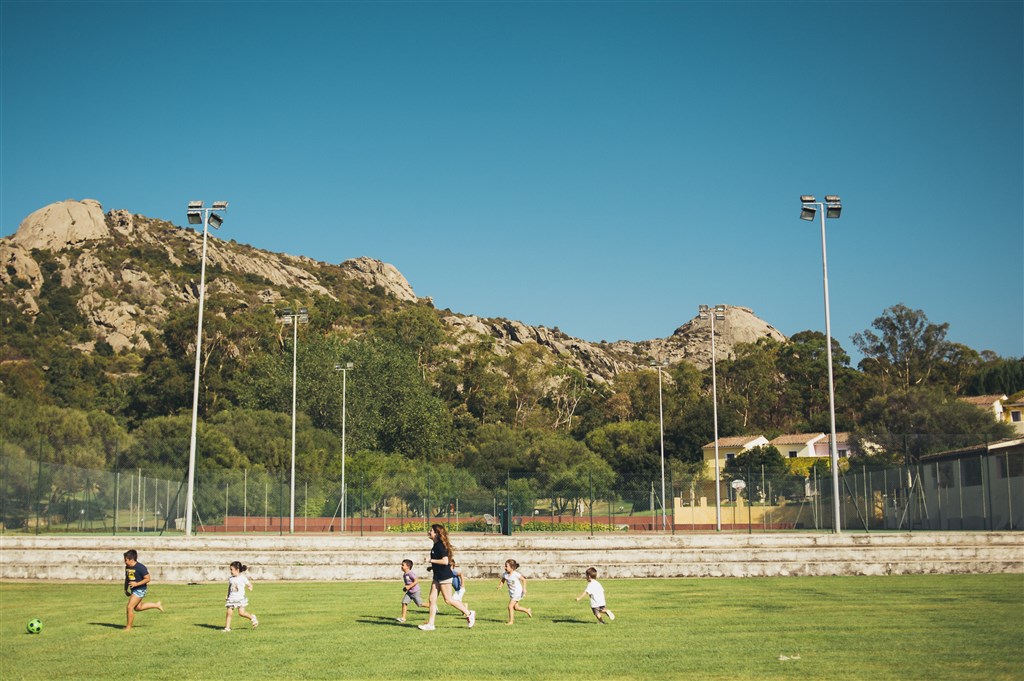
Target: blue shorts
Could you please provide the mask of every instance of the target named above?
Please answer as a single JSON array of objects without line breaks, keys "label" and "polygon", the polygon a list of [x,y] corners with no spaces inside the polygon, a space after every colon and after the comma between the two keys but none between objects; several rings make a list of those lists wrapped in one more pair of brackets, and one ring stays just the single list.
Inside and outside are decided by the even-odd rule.
[{"label": "blue shorts", "polygon": [[136,588],[131,589],[130,595],[135,596],[139,598],[144,598],[147,592],[147,586],[134,587]]}]

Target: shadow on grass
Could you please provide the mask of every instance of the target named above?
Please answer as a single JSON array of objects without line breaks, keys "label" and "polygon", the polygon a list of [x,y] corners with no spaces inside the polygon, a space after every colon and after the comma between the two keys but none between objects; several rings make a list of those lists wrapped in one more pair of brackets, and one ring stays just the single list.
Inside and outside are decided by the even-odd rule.
[{"label": "shadow on grass", "polygon": [[403,622],[398,622],[394,617],[374,616],[369,616],[365,615],[357,618],[356,622],[362,624],[369,624],[381,626],[410,627],[414,627],[416,623],[411,621]]},{"label": "shadow on grass", "polygon": [[551,619],[552,623],[559,624],[572,624],[581,625],[600,624],[595,621],[587,621],[576,619]]},{"label": "shadow on grass", "polygon": [[117,629],[124,629],[124,624],[119,624],[104,622],[90,622],[89,624],[92,626],[98,626]]},{"label": "shadow on grass", "polygon": [[200,628],[219,630],[223,629],[223,625],[217,625],[205,623],[197,623],[192,626]]}]

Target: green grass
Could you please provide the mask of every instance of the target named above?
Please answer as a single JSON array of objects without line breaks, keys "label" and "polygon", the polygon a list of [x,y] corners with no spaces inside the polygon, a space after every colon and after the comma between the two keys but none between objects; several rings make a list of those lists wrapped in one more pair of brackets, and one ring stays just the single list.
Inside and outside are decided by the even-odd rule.
[{"label": "green grass", "polygon": [[[527,604],[535,610],[533,620],[520,615],[514,627],[505,627],[507,591],[495,589],[496,580],[468,582],[467,601],[479,614],[473,631],[445,605],[433,633],[396,623],[401,597],[400,580],[390,583],[257,583],[249,603],[262,622],[256,631],[236,616],[232,633],[223,633],[225,584],[191,585],[153,584],[147,600],[162,600],[168,612],[139,612],[133,632],[123,632],[125,600],[118,584],[0,582],[0,678],[7,679],[488,679],[868,679],[1024,679],[1024,575],[932,575],[877,577],[632,580],[602,580],[617,620],[605,626],[596,623],[586,601],[574,602],[585,582],[530,580]],[[36,616],[45,623],[42,635],[27,635],[24,624]],[[413,613],[413,623],[426,619],[422,613]]]}]

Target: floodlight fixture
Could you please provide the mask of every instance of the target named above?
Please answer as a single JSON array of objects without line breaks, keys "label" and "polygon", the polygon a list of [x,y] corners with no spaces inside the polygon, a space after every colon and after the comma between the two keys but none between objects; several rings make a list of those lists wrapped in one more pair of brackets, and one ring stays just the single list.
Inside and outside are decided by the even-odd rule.
[{"label": "floodlight fixture", "polygon": [[814,221],[816,214],[816,204],[802,203],[800,215],[800,219],[808,221]]},{"label": "floodlight fixture", "polygon": [[202,224],[203,221],[202,216],[202,210],[189,210],[187,213],[188,224]]},{"label": "floodlight fixture", "polygon": [[208,220],[210,226],[216,229],[219,229],[223,223],[223,218],[219,214],[211,212],[209,215]]},{"label": "floodlight fixture", "polygon": [[201,201],[188,201],[188,209],[198,209],[203,208],[205,202]]},{"label": "floodlight fixture", "polygon": [[826,209],[826,218],[839,218],[841,214],[841,200],[839,196],[831,195],[825,197]]},{"label": "floodlight fixture", "polygon": [[228,201],[217,201],[212,203],[212,210],[226,210],[228,207]]}]

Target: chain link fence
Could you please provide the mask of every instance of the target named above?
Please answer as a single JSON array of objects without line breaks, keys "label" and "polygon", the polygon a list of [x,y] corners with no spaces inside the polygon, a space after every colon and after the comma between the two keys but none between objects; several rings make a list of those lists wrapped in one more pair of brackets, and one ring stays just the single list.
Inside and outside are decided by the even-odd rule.
[{"label": "chain link fence", "polygon": [[[290,479],[260,470],[203,471],[197,472],[193,524],[199,533],[364,533],[424,531],[429,523],[441,522],[454,531],[505,532],[568,532],[805,531],[833,531],[833,492],[831,475],[811,469],[806,478],[752,470],[742,479],[721,477],[716,498],[714,480],[691,477],[664,480],[644,476],[600,482],[585,472],[572,478],[549,479],[535,473],[508,471],[493,489],[425,467],[422,474],[409,477],[350,475],[343,490],[339,481],[299,479],[295,481],[294,506]],[[988,530],[1024,529],[1024,453],[1019,449],[997,453],[967,453],[905,466],[871,467],[852,460],[839,477],[840,523],[843,531]],[[152,475],[140,469],[113,472],[0,456],[0,526],[5,533],[170,533],[182,531],[186,509],[186,474]]]}]

